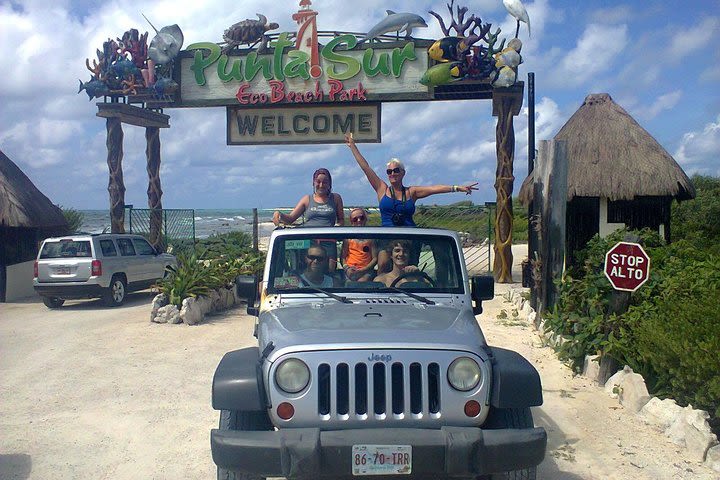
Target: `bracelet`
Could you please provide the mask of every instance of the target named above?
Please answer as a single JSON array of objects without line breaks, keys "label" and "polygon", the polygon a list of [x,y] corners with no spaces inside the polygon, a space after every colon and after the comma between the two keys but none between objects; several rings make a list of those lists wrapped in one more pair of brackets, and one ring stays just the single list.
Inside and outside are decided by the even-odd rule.
[{"label": "bracelet", "polygon": [[452,192],[458,192],[459,188],[457,185],[453,185],[452,188]]}]

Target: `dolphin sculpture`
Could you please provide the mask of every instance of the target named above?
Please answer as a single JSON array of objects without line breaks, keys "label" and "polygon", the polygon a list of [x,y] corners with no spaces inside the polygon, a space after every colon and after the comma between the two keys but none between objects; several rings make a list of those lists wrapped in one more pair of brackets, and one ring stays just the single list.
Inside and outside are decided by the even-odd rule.
[{"label": "dolphin sculpture", "polygon": [[413,29],[414,28],[428,27],[426,23],[422,17],[418,15],[410,13],[396,13],[391,10],[386,10],[387,16],[370,30],[363,39],[360,40],[359,44],[373,39],[381,35],[392,32],[399,32],[404,31],[406,38],[410,37]]}]

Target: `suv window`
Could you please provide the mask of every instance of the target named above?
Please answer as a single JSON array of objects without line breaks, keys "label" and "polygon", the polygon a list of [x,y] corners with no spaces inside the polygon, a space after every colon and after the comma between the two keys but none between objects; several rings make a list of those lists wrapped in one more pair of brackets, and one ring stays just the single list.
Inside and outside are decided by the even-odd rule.
[{"label": "suv window", "polygon": [[69,257],[91,257],[92,255],[89,241],[76,241],[68,239],[55,242],[47,242],[43,245],[42,250],[40,255],[40,259],[64,258]]},{"label": "suv window", "polygon": [[103,256],[107,257],[112,256],[117,256],[117,251],[113,241],[109,239],[100,240],[100,245]]},{"label": "suv window", "polygon": [[126,238],[118,238],[117,241],[118,247],[122,256],[135,256],[135,249],[131,240]]},{"label": "suv window", "polygon": [[134,244],[138,255],[154,255],[155,252],[152,246],[144,239],[133,239]]}]

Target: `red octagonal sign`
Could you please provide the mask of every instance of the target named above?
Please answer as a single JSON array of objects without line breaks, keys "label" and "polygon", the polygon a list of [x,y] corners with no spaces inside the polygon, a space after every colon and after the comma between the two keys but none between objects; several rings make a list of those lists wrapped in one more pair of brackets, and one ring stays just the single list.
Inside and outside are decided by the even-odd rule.
[{"label": "red octagonal sign", "polygon": [[650,268],[650,258],[640,244],[627,242],[619,242],[606,253],[604,273],[616,290],[629,291],[631,292],[636,290],[648,280]]}]

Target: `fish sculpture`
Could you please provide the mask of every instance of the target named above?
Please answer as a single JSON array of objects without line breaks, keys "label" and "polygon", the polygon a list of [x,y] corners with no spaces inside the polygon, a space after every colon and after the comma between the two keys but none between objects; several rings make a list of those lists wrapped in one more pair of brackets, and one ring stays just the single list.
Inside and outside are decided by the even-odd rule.
[{"label": "fish sculpture", "polygon": [[447,84],[461,79],[465,76],[462,67],[462,62],[448,62],[435,65],[429,68],[423,75],[420,80],[421,84],[429,87],[433,87]]},{"label": "fish sculpture", "polygon": [[386,10],[387,16],[381,21],[373,27],[369,31],[364,38],[359,41],[359,44],[372,40],[381,35],[392,32],[399,32],[404,31],[406,38],[410,37],[414,28],[428,27],[426,23],[422,17],[418,15],[410,13],[397,13],[391,10]]},{"label": "fish sculpture", "polygon": [[148,49],[148,55],[156,64],[165,65],[172,61],[178,54],[184,41],[184,36],[181,30],[177,24],[166,26],[158,31],[150,21],[143,15],[146,20],[156,32],[156,36],[152,40]]},{"label": "fish sculpture", "polygon": [[432,44],[428,51],[430,58],[436,61],[440,62],[457,61],[461,59],[461,54],[458,47],[463,43],[464,38],[455,36],[449,36],[436,41]]},{"label": "fish sculpture", "polygon": [[90,81],[83,83],[80,79],[79,82],[80,83],[78,93],[79,93],[85,90],[88,96],[90,101],[94,98],[96,98],[110,94],[110,91],[105,83],[93,77]]},{"label": "fish sculpture", "polygon": [[161,77],[156,81],[152,87],[152,89],[156,96],[161,97],[167,95],[171,95],[175,93],[178,87],[177,82],[167,77]]}]

